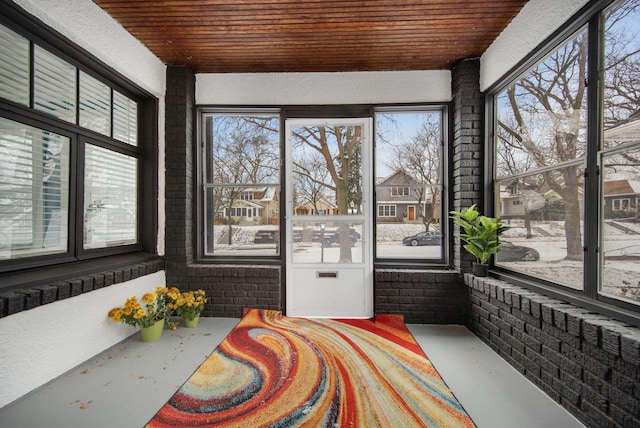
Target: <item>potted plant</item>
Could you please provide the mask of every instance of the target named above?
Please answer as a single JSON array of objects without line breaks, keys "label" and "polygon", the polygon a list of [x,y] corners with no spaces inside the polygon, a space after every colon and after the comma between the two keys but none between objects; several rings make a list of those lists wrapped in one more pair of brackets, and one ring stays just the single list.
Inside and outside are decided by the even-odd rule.
[{"label": "potted plant", "polygon": [[205,293],[202,289],[195,291],[189,291],[181,293],[172,305],[178,315],[182,317],[185,323],[185,326],[189,328],[193,328],[197,326],[200,315],[202,312],[207,301]]},{"label": "potted plant", "polygon": [[477,209],[476,203],[460,211],[451,211],[450,216],[455,224],[460,225],[461,231],[458,236],[464,243],[463,247],[471,254],[475,257],[476,261],[473,265],[473,273],[477,276],[487,276],[488,262],[492,255],[499,252],[499,237],[510,227],[502,225],[502,219],[483,216]]},{"label": "potted plant", "polygon": [[135,295],[127,299],[123,307],[118,307],[112,308],[107,315],[115,322],[121,322],[133,326],[140,327],[141,331],[142,341],[149,342],[157,340],[161,337],[169,309],[168,304],[172,301],[171,291],[164,287],[156,287],[155,291],[144,294],[141,299],[142,305]]}]

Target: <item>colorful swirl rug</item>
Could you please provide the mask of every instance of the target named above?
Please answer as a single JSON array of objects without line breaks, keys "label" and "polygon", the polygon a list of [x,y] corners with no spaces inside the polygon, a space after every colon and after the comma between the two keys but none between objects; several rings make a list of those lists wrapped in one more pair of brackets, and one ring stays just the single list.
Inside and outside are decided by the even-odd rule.
[{"label": "colorful swirl rug", "polygon": [[404,324],[402,316],[380,315],[368,320],[348,320],[289,318],[276,311],[248,310],[238,324],[193,375],[157,413],[146,427],[331,427],[471,427],[475,425],[431,364]]}]

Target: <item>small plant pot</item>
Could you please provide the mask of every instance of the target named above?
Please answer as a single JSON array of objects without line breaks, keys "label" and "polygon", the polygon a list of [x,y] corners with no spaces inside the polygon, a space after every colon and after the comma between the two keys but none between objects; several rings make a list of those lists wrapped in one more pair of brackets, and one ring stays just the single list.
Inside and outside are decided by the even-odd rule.
[{"label": "small plant pot", "polygon": [[186,318],[183,318],[185,327],[190,328],[196,328],[199,322],[199,316],[196,316],[196,317],[190,320]]},{"label": "small plant pot", "polygon": [[162,335],[165,321],[164,319],[158,321],[154,324],[148,327],[141,328],[141,337],[143,342],[151,342],[156,341],[160,339]]},{"label": "small plant pot", "polygon": [[488,264],[476,263],[472,263],[472,274],[478,277],[487,277],[488,275]]}]

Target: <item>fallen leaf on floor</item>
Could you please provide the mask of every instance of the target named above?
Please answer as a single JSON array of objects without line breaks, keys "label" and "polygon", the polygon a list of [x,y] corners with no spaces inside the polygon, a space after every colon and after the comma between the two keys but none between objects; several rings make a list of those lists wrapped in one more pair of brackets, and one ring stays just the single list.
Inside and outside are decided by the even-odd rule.
[{"label": "fallen leaf on floor", "polygon": [[92,402],[93,401],[88,401],[90,402],[82,402],[81,406],[80,404],[80,409],[84,410],[89,408]]},{"label": "fallen leaf on floor", "polygon": [[86,374],[90,373],[90,370],[88,369],[86,369],[82,371],[81,374]]}]

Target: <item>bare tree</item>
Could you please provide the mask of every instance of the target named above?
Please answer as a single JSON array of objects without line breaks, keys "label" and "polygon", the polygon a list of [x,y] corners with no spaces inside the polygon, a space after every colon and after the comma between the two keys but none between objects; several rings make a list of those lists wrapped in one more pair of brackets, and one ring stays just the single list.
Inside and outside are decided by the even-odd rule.
[{"label": "bare tree", "polygon": [[[516,150],[512,154],[523,159],[541,169],[545,184],[565,202],[565,232],[567,244],[567,259],[582,260],[580,220],[579,188],[582,182],[582,162],[574,162],[583,157],[586,151],[585,130],[587,53],[585,31],[556,51],[535,68],[509,88],[499,100],[498,135],[504,145]],[[565,167],[550,170],[543,167],[566,163]],[[506,167],[518,167],[514,158]]]},{"label": "bare tree", "polygon": [[[352,201],[354,205],[359,202],[354,199],[355,190],[360,184],[362,171],[352,171],[360,169],[360,153],[362,142],[360,126],[337,126],[311,126],[295,128],[293,132],[294,141],[293,148],[297,155],[294,161],[298,167],[294,173],[305,177],[310,180],[314,180],[329,192],[335,194],[335,201],[339,214],[348,214]],[[349,224],[344,222],[339,225],[340,245],[340,263],[351,263],[351,246]],[[317,153],[323,159],[322,166],[327,172],[326,180],[320,182],[308,171],[299,167],[305,164],[304,160],[313,158],[309,153]]]},{"label": "bare tree", "polygon": [[[386,164],[391,170],[403,170],[413,182],[410,186],[412,196],[416,197],[418,208],[418,215],[425,227],[425,231],[429,230],[431,224],[437,221],[435,207],[441,203],[442,157],[442,139],[441,118],[439,113],[426,114],[418,132],[411,140],[398,143],[392,143],[392,159]],[[430,209],[426,209],[427,202],[431,204]]]},{"label": "bare tree", "polygon": [[[499,142],[498,161],[498,173],[513,174],[526,171],[532,167],[540,169],[545,185],[562,199],[565,207],[565,231],[567,247],[567,260],[582,260],[579,190],[583,180],[583,160],[586,151],[587,39],[587,32],[583,31],[553,53],[498,97],[497,137]],[[612,26],[620,19],[638,8],[639,1],[631,1],[605,17],[609,28],[606,32],[607,44],[607,55],[605,75],[605,125],[619,122],[621,112],[636,112],[640,106],[637,83],[640,77],[637,49],[628,49],[633,38],[612,30]],[[554,170],[546,167],[557,166]]]},{"label": "bare tree", "polygon": [[325,159],[317,152],[308,156],[295,160],[293,164],[294,182],[293,186],[295,190],[296,199],[304,201],[309,201],[312,205],[316,214],[320,212],[321,208],[319,203],[324,200],[328,200],[327,187],[328,176],[329,174],[325,164]]},{"label": "bare tree", "polygon": [[279,156],[278,141],[272,138],[273,134],[269,126],[270,118],[238,116],[218,116],[212,124],[212,144],[210,148],[213,176],[211,181],[217,185],[214,194],[214,206],[221,208],[226,214],[228,229],[225,236],[228,244],[232,244],[234,206],[244,193],[256,191],[261,183],[278,181],[279,165]]}]

